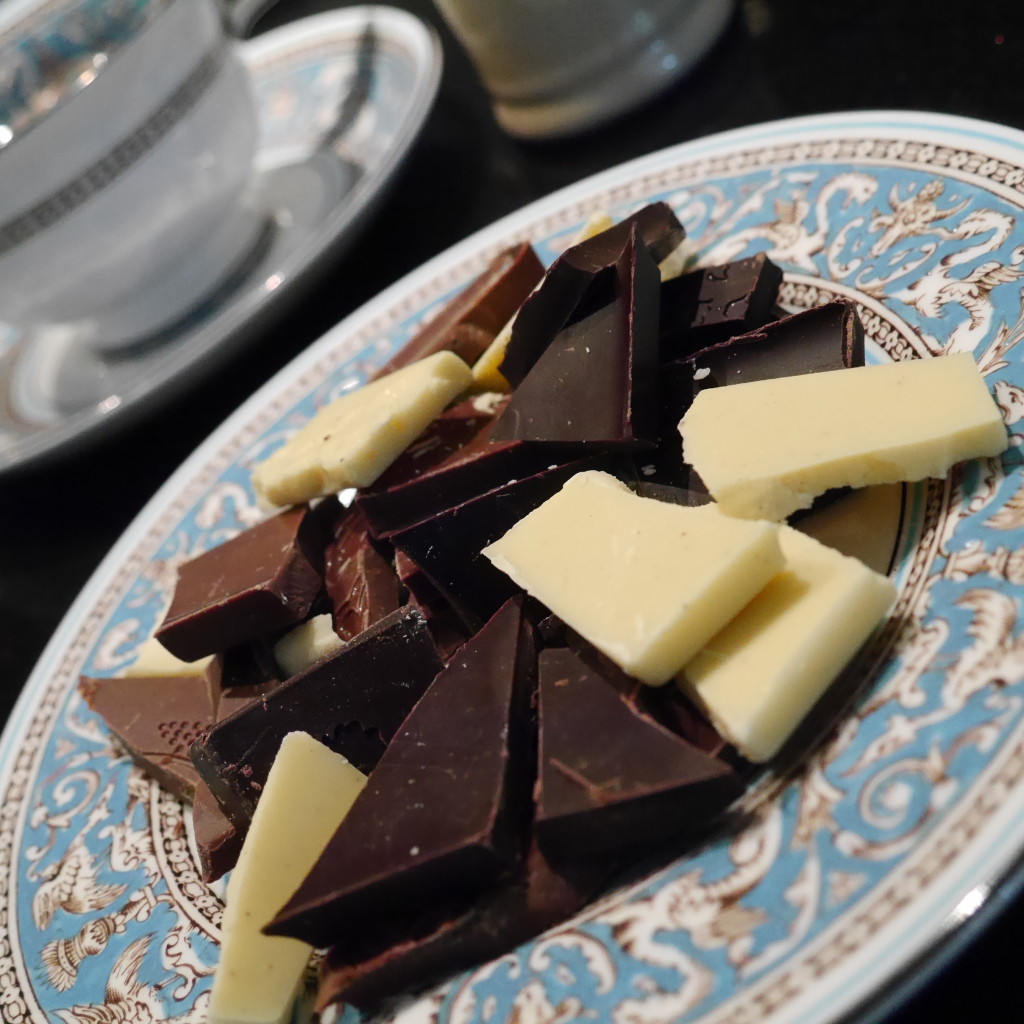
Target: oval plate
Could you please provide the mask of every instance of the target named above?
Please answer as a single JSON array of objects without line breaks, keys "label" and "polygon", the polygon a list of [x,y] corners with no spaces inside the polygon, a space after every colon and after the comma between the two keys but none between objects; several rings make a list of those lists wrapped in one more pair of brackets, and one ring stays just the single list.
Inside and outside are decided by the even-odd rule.
[{"label": "oval plate", "polygon": [[[135,771],[75,693],[78,673],[111,674],[128,664],[169,598],[177,564],[260,518],[248,481],[251,468],[317,407],[359,382],[502,247],[527,238],[550,260],[595,207],[623,215],[651,200],[666,199],[678,211],[705,262],[721,262],[765,248],[787,271],[782,300],[795,309],[843,294],[859,302],[872,361],[970,350],[982,368],[1012,431],[1024,415],[1024,323],[1020,312],[1024,254],[1013,231],[1024,200],[1024,135],[995,126],[928,115],[871,113],[796,120],[742,130],[673,148],[599,175],[527,207],[435,258],[332,330],[242,407],[179,470],[144,510],[88,584],[41,659],[4,734],[0,752],[0,1003],[6,1023],[100,1020],[88,1007],[136,1001],[158,1020],[202,1022],[216,952],[221,902],[199,879],[183,806]],[[1015,590],[1024,579],[1024,482],[1016,434],[1004,458],[973,463],[907,491],[897,567],[901,596],[888,624],[857,663],[863,684],[855,705],[797,769],[761,780],[756,813],[744,831],[721,837],[504,959],[451,981],[397,1012],[414,1021],[543,1020],[801,1022],[833,1020],[865,1003],[976,909],[1024,848],[1024,655]]]}]

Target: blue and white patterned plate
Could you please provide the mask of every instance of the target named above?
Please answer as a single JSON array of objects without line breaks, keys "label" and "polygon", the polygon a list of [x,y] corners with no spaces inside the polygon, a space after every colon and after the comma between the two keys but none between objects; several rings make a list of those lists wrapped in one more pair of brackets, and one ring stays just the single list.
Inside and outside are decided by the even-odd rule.
[{"label": "blue and white patterned plate", "polygon": [[[621,215],[654,198],[672,203],[707,261],[721,261],[766,248],[786,271],[783,302],[795,309],[841,295],[857,299],[874,361],[972,351],[1014,433],[1024,415],[1024,325],[1021,307],[1024,241],[1017,225],[1024,202],[1024,135],[994,126],[926,115],[872,113],[799,120],[747,129],[674,148],[592,178],[508,217],[432,261],[340,324],[239,410],[166,484],[98,570],[49,646],[12,717],[0,747],[0,1015],[7,1024],[204,1021],[222,904],[198,877],[183,805],[137,773],[74,693],[78,673],[111,674],[129,662],[168,598],[177,564],[259,518],[248,480],[251,467],[317,407],[362,379],[505,244],[529,238],[549,260],[595,207]],[[1007,453],[907,490],[898,567],[900,596],[890,621],[856,665],[864,685],[857,702],[799,770],[761,782],[749,826],[704,847],[507,957],[456,979],[398,1011],[406,1022],[530,1021],[545,1024],[583,1018],[627,1024],[830,1021],[859,1006],[972,912],[1024,849],[1024,645],[1018,591],[1024,580],[1024,484],[1017,432]]]}]

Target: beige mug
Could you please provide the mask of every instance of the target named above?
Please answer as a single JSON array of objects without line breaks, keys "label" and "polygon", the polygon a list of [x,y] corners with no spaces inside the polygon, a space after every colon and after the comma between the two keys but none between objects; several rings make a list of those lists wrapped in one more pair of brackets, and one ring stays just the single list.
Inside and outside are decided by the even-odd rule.
[{"label": "beige mug", "polygon": [[731,17],[732,0],[434,0],[437,6],[472,58],[493,99],[496,118],[509,133],[524,138],[544,138],[581,132],[623,113],[659,93],[696,64],[718,38]]}]

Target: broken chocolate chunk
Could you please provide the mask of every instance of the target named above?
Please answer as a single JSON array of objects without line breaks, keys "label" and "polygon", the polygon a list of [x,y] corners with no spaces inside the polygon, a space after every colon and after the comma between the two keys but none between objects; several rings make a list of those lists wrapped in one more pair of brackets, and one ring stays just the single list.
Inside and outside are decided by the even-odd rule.
[{"label": "broken chocolate chunk", "polygon": [[400,606],[399,594],[400,582],[390,562],[371,539],[365,518],[358,508],[349,508],[336,525],[333,536],[325,551],[324,584],[332,603],[332,619],[335,632],[342,640],[350,640]]},{"label": "broken chocolate chunk", "polygon": [[507,532],[515,523],[556,493],[571,476],[588,469],[608,469],[612,464],[609,456],[596,456],[549,469],[495,488],[390,536],[395,547],[407,553],[430,579],[470,628],[475,629],[495,612],[500,605],[518,591],[506,574],[495,568],[480,552]]},{"label": "broken chocolate chunk", "polygon": [[353,957],[340,945],[331,949],[323,962],[317,1008],[319,1012],[342,1000],[366,1012],[383,1000],[410,988],[419,988],[445,975],[500,956],[577,912],[596,895],[614,870],[615,862],[608,858],[586,858],[564,863],[552,862],[534,842],[516,874],[476,901],[471,908],[429,929],[425,934],[404,937],[363,958]]},{"label": "broken chocolate chunk", "polygon": [[203,881],[210,883],[221,877],[235,866],[244,840],[244,835],[225,815],[207,786],[201,780],[197,780],[193,805],[193,829]]},{"label": "broken chocolate chunk", "polygon": [[424,327],[373,375],[373,380],[442,350],[450,350],[471,365],[479,358],[541,279],[544,269],[529,243],[523,243],[503,250],[492,261],[485,271],[456,296]]},{"label": "broken chocolate chunk", "polygon": [[89,707],[103,718],[107,725],[123,744],[134,762],[169,791],[188,800],[192,800],[199,777],[189,757],[189,748],[213,723],[215,712],[210,680],[207,675],[168,677],[145,677],[81,678],[78,689]]},{"label": "broken chocolate chunk", "polygon": [[656,439],[656,394],[659,269],[638,239],[635,225],[614,267],[616,284],[613,301],[559,332],[539,357],[515,391],[492,432],[493,441],[526,441],[552,443],[578,443],[602,448],[652,446]]},{"label": "broken chocolate chunk", "polygon": [[171,653],[188,662],[294,625],[304,620],[322,586],[317,566],[322,548],[318,519],[304,507],[290,509],[271,518],[181,565],[172,603],[156,636]]},{"label": "broken chocolate chunk", "polygon": [[363,773],[371,771],[402,721],[442,667],[424,619],[416,609],[402,608],[388,616],[330,656],[291,678],[274,691],[217,723],[191,750],[192,761],[230,819],[241,828],[246,828],[284,735],[292,731],[305,731],[342,755]]},{"label": "broken chocolate chunk", "polygon": [[532,633],[516,601],[510,601],[467,643],[421,698],[372,772],[366,786],[299,889],[266,930],[270,934],[290,935],[318,947],[341,942],[358,947],[364,934],[385,931],[389,925],[481,891],[513,867],[521,856],[529,816],[530,746],[528,731],[535,662]]},{"label": "broken chocolate chunk", "polygon": [[647,845],[711,820],[743,791],[741,782],[726,765],[683,740],[632,705],[629,700],[568,649],[553,649],[542,652],[539,659],[539,742],[536,826],[538,841],[548,854],[563,857]]},{"label": "broken chocolate chunk", "polygon": [[647,206],[605,231],[569,248],[548,269],[540,285],[523,303],[515,320],[510,340],[499,370],[514,388],[519,385],[558,332],[569,324],[610,301],[613,296],[613,287],[606,277],[619,260],[633,229],[656,264],[684,241],[685,230],[666,203],[656,203]]},{"label": "broken chocolate chunk", "polygon": [[686,360],[691,366],[695,392],[704,388],[834,370],[864,365],[864,344],[863,329],[854,303],[847,300],[836,300],[795,314],[702,350]]},{"label": "broken chocolate chunk", "polygon": [[683,358],[701,349],[734,336],[748,332],[773,319],[782,272],[764,253],[730,263],[702,269],[664,283],[662,289],[662,361]]}]

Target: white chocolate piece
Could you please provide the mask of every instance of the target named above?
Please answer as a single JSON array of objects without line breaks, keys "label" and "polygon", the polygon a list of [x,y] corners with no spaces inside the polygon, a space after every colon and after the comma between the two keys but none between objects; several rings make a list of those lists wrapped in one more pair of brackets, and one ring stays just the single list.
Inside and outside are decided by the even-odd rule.
[{"label": "white chocolate piece", "polygon": [[134,662],[119,673],[123,677],[172,677],[201,675],[213,659],[212,655],[190,662],[183,661],[170,653],[155,637],[150,636],[139,648]]},{"label": "white chocolate piece", "polygon": [[753,762],[764,762],[773,756],[885,615],[896,594],[891,580],[869,569],[856,559],[845,556],[784,525],[778,534],[787,565],[747,606],[686,665],[678,678],[684,689],[702,705],[721,734]]},{"label": "white chocolate piece", "polygon": [[343,645],[343,640],[334,632],[331,614],[326,613],[314,617],[296,627],[283,636],[274,646],[273,652],[276,663],[287,678],[300,672],[322,658],[336,651]]},{"label": "white chocolate piece", "polygon": [[739,384],[700,391],[680,424],[685,455],[725,513],[742,517],[781,520],[797,509],[809,507],[816,496],[833,487],[912,481],[943,476],[953,464],[971,458],[997,455],[1007,447],[1008,438],[1001,414],[969,353]]},{"label": "white chocolate piece", "polygon": [[561,490],[482,552],[500,569],[630,674],[654,686],[666,682],[780,570],[783,564],[775,524],[747,522],[722,515],[713,504],[693,509],[636,496],[615,477],[591,470],[572,477]]},{"label": "white chocolate piece", "polygon": [[[478,358],[472,369],[474,390],[507,393],[512,390],[508,382],[500,372],[499,367],[504,357],[506,348],[511,337],[513,325],[517,314],[513,314],[488,347]],[[578,231],[569,244],[569,248],[586,240],[614,226],[614,221],[607,211],[597,209],[587,220]],[[670,253],[666,259],[671,258],[675,253]]]},{"label": "white chocolate piece", "polygon": [[666,255],[658,265],[662,283],[680,276],[686,271],[695,258],[695,248],[690,238],[684,238],[680,244]]},{"label": "white chocolate piece", "polygon": [[283,1024],[291,1019],[292,1006],[312,947],[290,937],[263,935],[261,929],[268,924],[306,876],[365,784],[366,778],[345,759],[302,732],[288,733],[272,766],[237,863],[229,882],[223,923],[220,961],[216,970],[208,1014],[208,1024]]},{"label": "white chocolate piece", "polygon": [[318,411],[311,421],[256,469],[252,478],[257,493],[274,505],[296,504],[350,487],[368,487],[446,406],[472,382],[469,366],[451,352],[443,351],[411,364],[343,396]]}]

